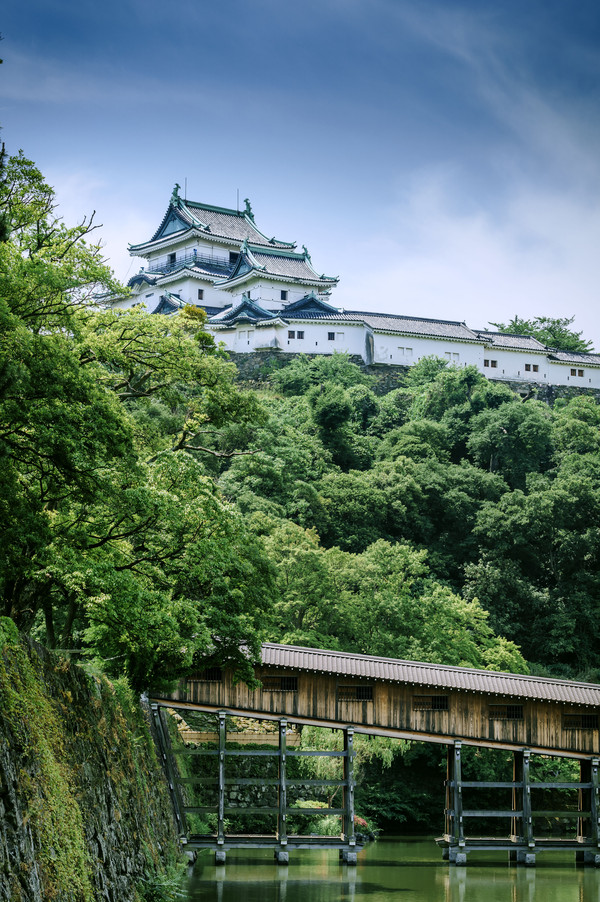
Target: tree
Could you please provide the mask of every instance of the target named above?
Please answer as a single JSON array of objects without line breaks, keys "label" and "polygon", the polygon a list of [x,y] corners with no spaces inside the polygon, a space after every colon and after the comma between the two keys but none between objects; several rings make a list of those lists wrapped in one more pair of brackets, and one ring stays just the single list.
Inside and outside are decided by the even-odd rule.
[{"label": "tree", "polygon": [[577,332],[569,328],[574,323],[574,317],[553,318],[544,316],[540,316],[527,320],[516,315],[507,323],[489,323],[502,333],[532,335],[548,347],[558,350],[576,352],[588,352],[593,351],[592,341],[582,338],[582,332]]},{"label": "tree", "polygon": [[[136,689],[174,678],[201,656],[232,665],[248,680],[258,652],[260,631],[267,622],[273,584],[271,568],[258,539],[246,533],[239,514],[223,501],[198,456],[232,456],[216,447],[219,430],[233,422],[265,419],[256,397],[238,391],[233,382],[233,367],[218,354],[200,319],[183,314],[168,319],[135,311],[119,312],[97,310],[97,296],[119,290],[97,244],[90,243],[91,219],[69,229],[56,217],[54,196],[37,169],[20,154],[7,160],[0,182],[0,197],[7,240],[0,243],[0,483],[0,592],[2,612],[52,646],[86,647],[101,657],[111,674],[127,673]],[[153,404],[160,410],[159,427],[149,414]]]}]

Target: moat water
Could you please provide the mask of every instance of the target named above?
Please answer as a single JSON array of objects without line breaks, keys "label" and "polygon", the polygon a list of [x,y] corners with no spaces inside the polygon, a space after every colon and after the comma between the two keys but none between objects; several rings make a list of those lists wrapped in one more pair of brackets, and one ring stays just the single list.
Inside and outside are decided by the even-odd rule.
[{"label": "moat water", "polygon": [[441,860],[441,853],[432,839],[381,839],[367,846],[359,855],[357,867],[340,864],[337,851],[291,851],[289,866],[278,866],[273,859],[273,852],[265,850],[244,850],[228,852],[226,865],[215,866],[213,854],[201,853],[193,869],[189,870],[183,889],[186,902],[392,902],[538,902],[600,902],[600,869],[576,867],[573,853],[540,854],[535,868],[509,866],[506,853],[471,853],[467,867],[454,867]]}]

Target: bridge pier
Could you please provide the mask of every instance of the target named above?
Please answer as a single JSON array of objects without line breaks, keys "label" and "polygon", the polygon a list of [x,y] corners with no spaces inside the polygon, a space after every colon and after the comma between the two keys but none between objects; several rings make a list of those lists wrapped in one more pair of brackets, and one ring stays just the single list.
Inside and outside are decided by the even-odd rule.
[{"label": "bridge pier", "polygon": [[[580,758],[580,782],[552,782],[532,781],[530,774],[531,751],[525,748],[513,751],[513,781],[465,781],[462,776],[461,741],[455,741],[447,750],[446,806],[445,811],[445,834],[438,842],[442,847],[442,858],[453,864],[466,864],[467,855],[473,851],[508,850],[510,863],[528,867],[535,867],[537,854],[543,851],[575,851],[577,864],[600,868],[600,835],[599,774],[600,758]],[[510,809],[481,809],[464,807],[463,791],[473,789],[512,789],[512,803]],[[564,810],[550,811],[539,810],[532,805],[532,795],[536,790],[577,790],[578,806],[576,811],[566,806]],[[466,818],[487,818],[510,819],[510,836],[504,837],[465,837],[464,823]],[[534,822],[536,818],[569,818],[577,821],[577,836],[550,837],[535,837]]]}]

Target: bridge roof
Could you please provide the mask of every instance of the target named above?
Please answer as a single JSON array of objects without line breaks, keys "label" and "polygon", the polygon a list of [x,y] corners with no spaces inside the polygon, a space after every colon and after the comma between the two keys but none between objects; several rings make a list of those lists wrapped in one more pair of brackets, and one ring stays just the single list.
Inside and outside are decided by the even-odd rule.
[{"label": "bridge roof", "polygon": [[342,676],[399,683],[408,683],[430,688],[482,693],[579,705],[600,706],[600,685],[595,684],[452,666],[400,660],[373,656],[268,643],[263,643],[262,648],[262,665]]}]

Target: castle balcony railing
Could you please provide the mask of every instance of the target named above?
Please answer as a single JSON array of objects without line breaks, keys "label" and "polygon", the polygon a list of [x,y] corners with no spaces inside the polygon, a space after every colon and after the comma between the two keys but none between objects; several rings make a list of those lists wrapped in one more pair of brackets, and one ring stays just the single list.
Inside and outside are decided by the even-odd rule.
[{"label": "castle balcony railing", "polygon": [[193,265],[197,264],[201,266],[209,265],[210,267],[227,274],[233,269],[234,263],[229,261],[213,257],[209,255],[197,254],[191,253],[184,256],[177,257],[176,261],[171,261],[146,267],[145,272],[149,274],[159,273],[164,274],[168,273],[187,265]]}]

